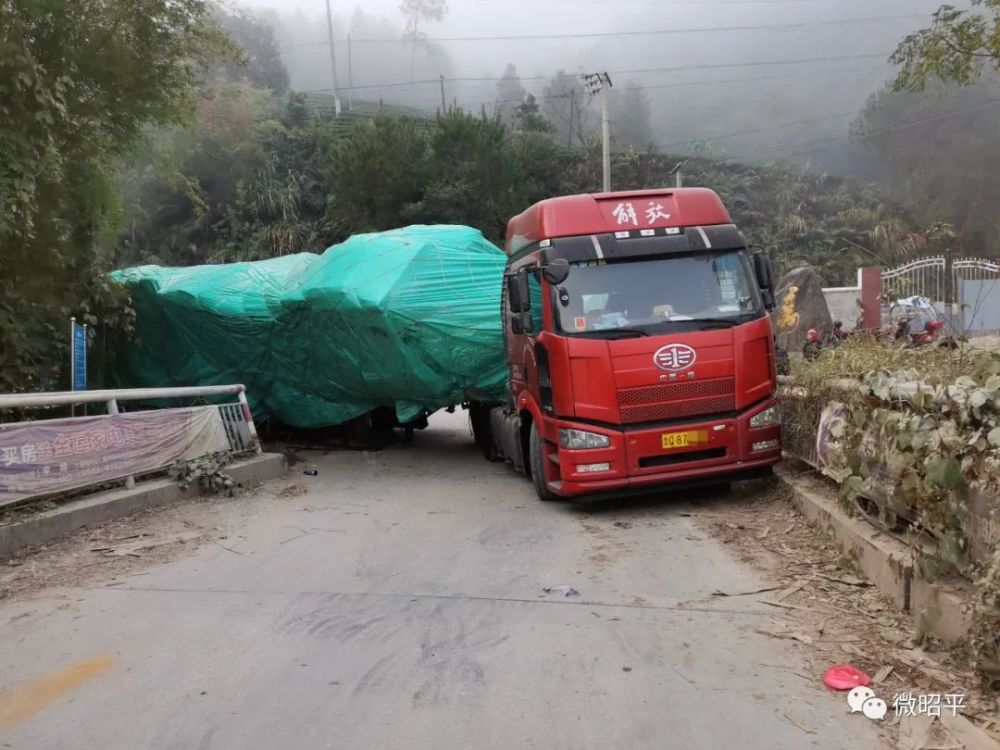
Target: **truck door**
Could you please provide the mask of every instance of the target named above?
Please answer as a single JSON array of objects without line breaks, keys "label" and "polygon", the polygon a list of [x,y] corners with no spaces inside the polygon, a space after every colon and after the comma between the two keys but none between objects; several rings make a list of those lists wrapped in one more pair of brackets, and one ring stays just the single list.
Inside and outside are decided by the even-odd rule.
[{"label": "truck door", "polygon": [[504,303],[505,335],[510,376],[510,397],[513,401],[526,389],[530,389],[536,399],[538,386],[534,348],[534,339],[543,327],[542,285],[539,272],[535,269],[523,268],[508,275],[505,288]]}]

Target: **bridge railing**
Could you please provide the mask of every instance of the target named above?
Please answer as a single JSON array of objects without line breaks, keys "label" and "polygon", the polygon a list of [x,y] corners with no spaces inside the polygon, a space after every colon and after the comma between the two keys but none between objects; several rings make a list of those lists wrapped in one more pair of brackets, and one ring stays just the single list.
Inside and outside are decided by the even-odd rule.
[{"label": "bridge railing", "polygon": [[[214,386],[120,389],[40,393],[0,394],[0,409],[30,410],[79,404],[104,404],[106,414],[63,418],[22,419],[0,424],[0,507],[123,480],[128,488],[134,487],[135,476],[164,470],[176,462],[215,452],[235,454],[262,450],[243,384]],[[235,402],[199,406],[123,411],[121,405],[128,402],[144,403],[198,399],[228,400]]]}]

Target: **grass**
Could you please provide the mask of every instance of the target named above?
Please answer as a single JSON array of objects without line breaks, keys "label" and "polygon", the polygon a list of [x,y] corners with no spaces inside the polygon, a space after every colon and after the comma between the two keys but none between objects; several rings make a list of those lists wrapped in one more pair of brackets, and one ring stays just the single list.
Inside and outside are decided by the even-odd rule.
[{"label": "grass", "polygon": [[929,345],[917,348],[905,348],[893,342],[865,336],[856,336],[848,339],[838,347],[823,350],[817,359],[810,361],[800,358],[792,361],[792,372],[798,384],[805,386],[819,386],[831,380],[843,378],[859,380],[873,372],[881,370],[892,372],[908,371],[914,373],[915,378],[932,386],[949,383],[964,375],[979,379],[995,371],[1000,355],[962,344],[956,350]]}]

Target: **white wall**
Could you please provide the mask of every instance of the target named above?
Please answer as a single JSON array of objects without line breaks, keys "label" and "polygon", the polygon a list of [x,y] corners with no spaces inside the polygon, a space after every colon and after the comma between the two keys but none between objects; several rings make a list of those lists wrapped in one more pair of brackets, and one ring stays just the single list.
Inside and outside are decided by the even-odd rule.
[{"label": "white wall", "polygon": [[859,301],[861,297],[861,270],[859,268],[857,286],[847,287],[823,288],[823,290],[831,317],[835,321],[840,320],[843,324],[845,330],[853,329],[860,313]]},{"label": "white wall", "polygon": [[834,321],[839,320],[843,323],[845,330],[854,328],[860,309],[857,302],[861,294],[860,287],[845,287],[843,288],[827,288],[823,290],[831,316]]}]

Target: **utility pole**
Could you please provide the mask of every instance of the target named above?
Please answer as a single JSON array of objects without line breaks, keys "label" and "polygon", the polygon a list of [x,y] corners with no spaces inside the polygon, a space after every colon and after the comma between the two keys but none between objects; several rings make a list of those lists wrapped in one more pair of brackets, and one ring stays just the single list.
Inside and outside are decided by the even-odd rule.
[{"label": "utility pole", "polygon": [[567,140],[567,148],[571,148],[572,146],[573,125],[575,113],[575,107],[576,103],[575,98],[575,89],[569,93],[570,103]]},{"label": "utility pole", "polygon": [[447,113],[447,109],[445,93],[445,77],[442,75],[440,75],[440,87],[441,99],[442,115]]},{"label": "utility pole", "polygon": [[347,40],[348,62],[348,110],[352,110],[353,100],[353,89],[352,54],[351,34],[348,32]]},{"label": "utility pole", "polygon": [[330,6],[330,0],[326,0],[326,8],[328,32],[328,40],[330,53],[334,95],[335,114],[339,117],[340,112],[339,87],[336,64],[336,60],[333,31],[331,7]]},{"label": "utility pole", "polygon": [[673,169],[669,174],[675,176],[675,184],[676,188],[681,188],[683,185],[683,178],[682,169],[686,161],[680,161]]},{"label": "utility pole", "polygon": [[611,188],[610,169],[610,105],[609,96],[612,85],[610,77],[606,71],[602,73],[584,74],[584,78],[588,86],[589,94],[594,95],[599,93],[601,97],[602,116],[603,192],[610,192]]}]

